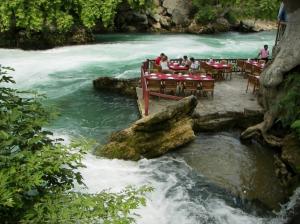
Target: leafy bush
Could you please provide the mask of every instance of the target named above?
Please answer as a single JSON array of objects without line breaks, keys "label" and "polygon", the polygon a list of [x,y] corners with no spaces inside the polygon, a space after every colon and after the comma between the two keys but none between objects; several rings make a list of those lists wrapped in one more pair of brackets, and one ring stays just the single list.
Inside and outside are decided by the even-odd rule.
[{"label": "leafy bush", "polygon": [[210,22],[212,22],[216,20],[218,15],[217,12],[218,11],[214,8],[209,6],[205,6],[205,7],[198,11],[195,17],[196,21],[199,23],[206,24]]},{"label": "leafy bush", "polygon": [[300,90],[299,92],[300,86],[300,75],[296,73],[291,73],[290,75],[289,73],[285,83],[284,90],[286,94],[284,94],[284,95],[277,106],[280,113],[280,114],[279,118],[282,123],[284,127],[290,127],[299,134],[300,134],[299,120],[300,120]]},{"label": "leafy bush", "polygon": [[230,11],[224,15],[224,18],[228,20],[227,21],[231,24],[236,24],[238,22],[238,18],[237,20],[235,13],[234,15],[233,11]]},{"label": "leafy bush", "polygon": [[279,7],[281,1],[277,0],[263,0],[259,1],[253,0],[223,0],[213,1],[197,0],[193,0],[193,5],[195,9],[195,13],[197,21],[201,22],[205,21],[206,22],[214,21],[218,17],[224,16],[231,23],[235,23],[236,18],[244,18],[267,19],[276,20]]},{"label": "leafy bush", "polygon": [[78,169],[84,166],[81,161],[89,146],[89,142],[83,141],[72,142],[71,146],[66,146],[60,143],[60,140],[49,138],[53,134],[42,128],[52,116],[42,105],[40,96],[29,92],[19,91],[8,86],[15,81],[6,73],[12,69],[0,67],[0,180],[0,219],[2,223],[42,223],[46,222],[53,223],[73,223],[77,220],[83,223],[94,223],[99,219],[106,223],[133,223],[132,209],[145,204],[143,194],[152,189],[144,187],[138,190],[130,188],[119,194],[112,194],[104,192],[95,195],[81,194],[72,192],[75,182],[83,186],[83,179]]},{"label": "leafy bush", "polygon": [[291,126],[292,129],[296,132],[299,137],[300,140],[300,120],[297,120],[294,122],[293,123]]},{"label": "leafy bush", "polygon": [[[47,30],[52,30],[63,33],[69,31],[74,25],[82,25],[87,28],[93,28],[97,21],[102,21],[104,27],[112,26],[118,7],[124,0],[80,0],[72,1],[58,0],[54,1],[36,0],[0,0],[0,32],[11,30],[24,30],[28,33],[33,32],[44,32]],[[144,8],[149,2],[145,0],[128,0],[127,2],[133,7]]]}]

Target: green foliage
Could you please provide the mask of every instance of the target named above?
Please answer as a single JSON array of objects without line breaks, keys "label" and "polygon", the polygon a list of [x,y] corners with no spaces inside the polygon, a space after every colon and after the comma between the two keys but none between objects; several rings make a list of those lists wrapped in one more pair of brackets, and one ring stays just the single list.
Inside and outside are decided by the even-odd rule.
[{"label": "green foliage", "polygon": [[266,19],[271,19],[275,20],[277,17],[278,9],[281,1],[277,0],[263,0],[259,1],[253,0],[221,0],[211,1],[197,0],[193,0],[193,4],[196,9],[196,18],[199,23],[204,23],[211,22],[215,20],[219,17],[224,15],[227,16],[231,23],[235,22],[236,18],[245,18]]},{"label": "green foliage", "polygon": [[207,6],[209,5],[205,6],[198,11],[195,17],[195,18],[198,23],[202,23],[204,24],[215,21],[217,19],[218,13],[217,9],[211,6]]},{"label": "green foliage", "polygon": [[300,139],[300,120],[296,120],[291,126],[292,129],[296,132]]},{"label": "green foliage", "polygon": [[[53,1],[41,0],[0,0],[0,32],[11,30],[24,30],[28,33],[33,32],[37,32],[49,30],[57,32],[67,32],[72,28],[74,24],[78,25],[82,25],[88,28],[93,28],[97,21],[101,21],[105,27],[112,26],[118,7],[125,0],[57,0]],[[145,0],[128,0],[128,3],[133,7],[143,8],[149,2]]]},{"label": "green foliage", "polygon": [[279,110],[280,114],[279,118],[282,123],[284,127],[290,127],[299,134],[300,134],[300,128],[299,124],[300,116],[300,90],[299,92],[300,86],[300,75],[296,73],[291,73],[293,74],[289,74],[285,83],[284,90],[286,94],[284,95],[277,106],[278,110]]},{"label": "green foliage", "polygon": [[0,111],[0,220],[4,223],[40,223],[44,222],[55,223],[74,223],[74,219],[83,220],[82,223],[93,223],[93,220],[102,220],[106,223],[132,223],[131,210],[145,204],[142,196],[151,189],[145,188],[138,190],[128,189],[120,194],[112,194],[105,192],[95,195],[87,195],[71,192],[75,184],[83,185],[82,177],[78,169],[84,167],[81,161],[84,155],[90,147],[91,143],[84,140],[78,140],[67,146],[61,144],[59,140],[50,138],[52,134],[42,128],[52,116],[44,109],[40,101],[41,96],[28,92],[18,91],[9,87],[9,83],[14,83],[13,79],[7,73],[11,68],[0,67]]}]

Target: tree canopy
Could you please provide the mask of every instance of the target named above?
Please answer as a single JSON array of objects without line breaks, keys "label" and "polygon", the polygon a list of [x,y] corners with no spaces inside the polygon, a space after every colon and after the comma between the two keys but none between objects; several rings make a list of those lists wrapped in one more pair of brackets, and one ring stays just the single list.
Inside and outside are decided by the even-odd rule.
[{"label": "tree canopy", "polygon": [[146,0],[73,0],[57,0],[53,1],[43,0],[0,0],[0,32],[11,30],[25,29],[28,33],[32,31],[37,32],[47,30],[62,32],[66,32],[71,29],[74,24],[78,25],[82,25],[88,28],[93,28],[98,20],[106,27],[112,25],[119,5],[123,2],[127,2],[133,7],[138,7],[140,8],[145,6],[147,2]]}]

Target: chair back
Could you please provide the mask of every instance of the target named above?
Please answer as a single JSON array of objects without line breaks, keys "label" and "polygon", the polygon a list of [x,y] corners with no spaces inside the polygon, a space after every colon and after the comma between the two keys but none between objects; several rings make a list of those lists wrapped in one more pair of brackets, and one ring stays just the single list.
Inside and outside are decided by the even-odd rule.
[{"label": "chair back", "polygon": [[168,79],[164,81],[164,88],[167,90],[175,90],[177,89],[178,81],[170,79],[170,80]]},{"label": "chair back", "polygon": [[260,75],[262,72],[262,68],[259,67],[255,65],[253,65],[252,68],[252,74],[255,76],[260,76]]},{"label": "chair back", "polygon": [[197,90],[197,89],[199,82],[194,80],[185,80],[184,83],[184,89],[187,90]]},{"label": "chair back", "polygon": [[161,87],[162,89],[161,82],[160,80],[153,80],[149,79],[148,81],[147,79],[147,86],[149,90],[150,91],[157,92],[161,92]]},{"label": "chair back", "polygon": [[253,68],[252,64],[248,63],[245,63],[245,72],[251,74],[252,74],[252,68]]},{"label": "chair back", "polygon": [[202,89],[205,91],[209,91],[214,90],[215,81],[213,80],[202,80],[201,83]]},{"label": "chair back", "polygon": [[242,71],[243,71],[245,66],[245,62],[242,60],[237,60],[237,66],[241,72]]}]

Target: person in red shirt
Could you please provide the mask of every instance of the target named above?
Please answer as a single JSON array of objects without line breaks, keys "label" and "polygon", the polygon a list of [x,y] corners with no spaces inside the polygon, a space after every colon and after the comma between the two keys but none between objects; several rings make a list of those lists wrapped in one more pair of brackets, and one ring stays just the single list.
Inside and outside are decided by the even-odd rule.
[{"label": "person in red shirt", "polygon": [[160,64],[160,62],[163,56],[164,58],[165,54],[163,53],[161,53],[160,56],[158,56],[155,60],[155,64],[159,66]]}]

